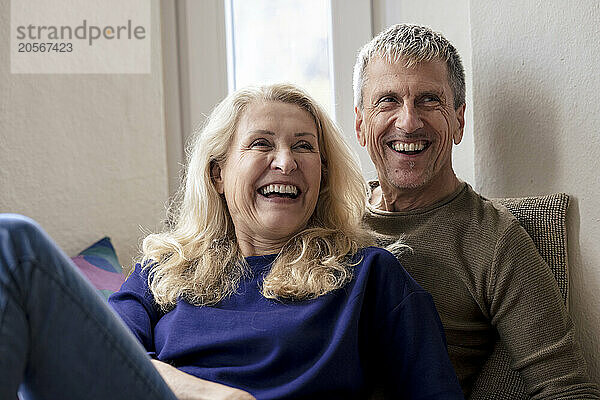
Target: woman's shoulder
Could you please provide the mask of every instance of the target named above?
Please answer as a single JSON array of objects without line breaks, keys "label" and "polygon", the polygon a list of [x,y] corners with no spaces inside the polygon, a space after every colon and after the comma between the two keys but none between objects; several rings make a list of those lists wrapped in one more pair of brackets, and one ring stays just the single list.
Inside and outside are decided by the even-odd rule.
[{"label": "woman's shoulder", "polygon": [[357,253],[355,257],[360,264],[365,264],[372,268],[374,266],[384,271],[397,272],[405,272],[397,257],[389,251],[381,247],[374,246],[371,246],[360,249]]},{"label": "woman's shoulder", "polygon": [[140,263],[136,263],[134,267],[121,287],[115,294],[122,294],[126,293],[130,294],[134,293],[138,293],[140,296],[145,297],[149,294],[149,290],[148,279],[151,267],[151,264],[146,263],[143,265]]},{"label": "woman's shoulder", "polygon": [[396,267],[401,265],[395,256],[387,250],[381,247],[373,246],[369,246],[360,249],[357,253],[357,255],[362,261],[360,262],[379,263],[385,265],[396,266]]},{"label": "woman's shoulder", "polygon": [[371,285],[375,285],[383,290],[389,289],[395,292],[401,291],[405,295],[414,292],[425,292],[425,290],[419,286],[403,267],[395,256],[387,250],[379,247],[371,246],[361,249],[357,254],[358,258],[357,271],[358,276],[367,275]]},{"label": "woman's shoulder", "polygon": [[143,265],[139,262],[136,262],[131,272],[128,277],[128,279],[132,279],[136,280],[147,281],[150,272],[155,264],[151,261],[146,261]]}]

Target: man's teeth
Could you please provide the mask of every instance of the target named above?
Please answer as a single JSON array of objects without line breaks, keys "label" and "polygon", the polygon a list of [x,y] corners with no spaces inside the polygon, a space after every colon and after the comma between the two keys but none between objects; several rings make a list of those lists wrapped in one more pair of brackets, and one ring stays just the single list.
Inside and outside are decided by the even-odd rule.
[{"label": "man's teeth", "polygon": [[260,193],[265,196],[273,193],[288,194],[297,195],[298,189],[295,185],[291,185],[271,184],[266,186],[265,186],[260,189]]},{"label": "man's teeth", "polygon": [[407,143],[397,142],[392,144],[392,148],[396,151],[400,152],[413,151],[420,151],[424,149],[425,147],[425,143],[423,142],[411,143]]}]

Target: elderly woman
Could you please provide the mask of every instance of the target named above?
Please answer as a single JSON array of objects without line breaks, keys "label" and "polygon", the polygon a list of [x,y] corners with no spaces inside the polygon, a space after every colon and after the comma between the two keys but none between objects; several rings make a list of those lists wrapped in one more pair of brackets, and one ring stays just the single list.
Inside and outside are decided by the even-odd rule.
[{"label": "elderly woman", "polygon": [[[185,184],[171,230],[147,236],[143,244],[143,257],[121,289],[108,300],[153,360],[154,372],[143,351],[130,344],[129,335],[96,303],[93,310],[103,316],[96,325],[108,344],[91,349],[77,348],[87,358],[69,366],[76,378],[79,369],[90,369],[94,354],[122,353],[118,372],[102,369],[98,376],[126,373],[132,385],[145,385],[166,398],[165,381],[179,399],[227,398],[233,399],[332,398],[367,398],[375,385],[383,385],[391,398],[432,399],[459,399],[463,396],[447,356],[442,328],[430,296],[407,275],[394,256],[379,248],[369,247],[373,236],[360,224],[365,204],[365,186],[357,166],[338,130],[319,105],[301,90],[285,84],[241,90],[229,96],[215,109],[193,144]],[[0,262],[4,276],[16,271],[48,270],[42,263],[61,264],[59,275],[74,275],[53,247],[40,257],[23,243],[31,238],[0,238],[2,247],[8,246],[9,260]],[[28,315],[26,296],[17,300],[21,320]],[[27,372],[34,361],[25,350],[20,359]],[[44,341],[38,338],[30,346],[37,348]],[[23,368],[13,382],[23,380]],[[109,319],[110,330],[101,326]],[[0,318],[4,306],[0,295]],[[28,382],[28,388],[35,388],[36,382]],[[127,398],[139,398],[131,392]],[[162,379],[152,374],[158,370]]]}]

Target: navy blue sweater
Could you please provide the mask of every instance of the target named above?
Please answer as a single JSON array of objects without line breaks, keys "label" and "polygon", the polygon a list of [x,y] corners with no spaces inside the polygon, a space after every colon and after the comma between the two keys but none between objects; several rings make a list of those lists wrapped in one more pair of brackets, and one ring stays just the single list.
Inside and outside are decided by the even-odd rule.
[{"label": "navy blue sweater", "polygon": [[253,275],[241,284],[237,293],[214,306],[196,307],[181,299],[172,311],[163,315],[156,306],[147,286],[147,271],[142,272],[139,264],[120,290],[111,297],[109,302],[150,354],[192,375],[248,391],[258,399],[276,399],[317,398],[340,399],[366,398],[375,385],[384,386],[391,399],[464,399],[447,354],[443,329],[431,298],[404,270],[393,255],[379,248],[366,248],[357,255],[363,259],[355,268],[354,278],[343,288],[313,300],[301,301],[276,301],[264,298],[260,292],[260,284],[276,255],[246,258],[253,271]]}]

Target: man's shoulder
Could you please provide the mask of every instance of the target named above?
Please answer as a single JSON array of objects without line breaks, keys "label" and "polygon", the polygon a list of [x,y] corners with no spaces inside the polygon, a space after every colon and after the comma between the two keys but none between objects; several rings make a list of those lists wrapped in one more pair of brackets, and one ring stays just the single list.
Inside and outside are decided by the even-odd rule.
[{"label": "man's shoulder", "polygon": [[503,230],[507,229],[511,226],[519,223],[515,216],[502,204],[497,201],[488,198],[475,191],[471,186],[467,184],[467,191],[466,196],[468,197],[466,204],[468,205],[467,209],[471,210],[471,215],[482,222],[487,222],[492,224]]}]

